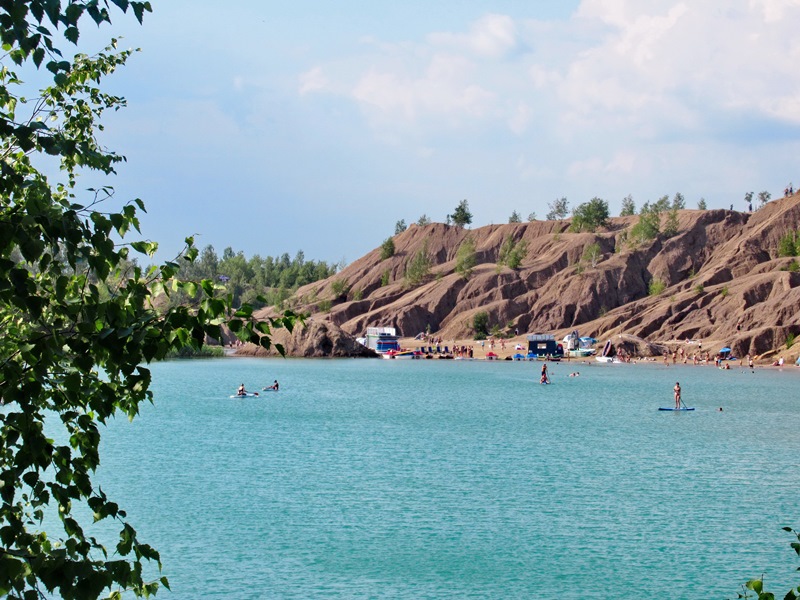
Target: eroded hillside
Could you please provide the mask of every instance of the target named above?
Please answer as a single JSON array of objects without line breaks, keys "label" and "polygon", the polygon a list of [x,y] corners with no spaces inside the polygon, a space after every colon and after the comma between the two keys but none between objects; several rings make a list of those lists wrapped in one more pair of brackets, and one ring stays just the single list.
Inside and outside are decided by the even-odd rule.
[{"label": "eroded hillside", "polygon": [[[294,308],[311,314],[312,322],[324,322],[327,327],[358,337],[370,326],[394,326],[406,337],[427,330],[446,339],[471,337],[474,313],[488,312],[490,324],[522,332],[564,332],[578,327],[582,334],[604,337],[618,333],[630,334],[654,341],[693,338],[724,340],[739,354],[761,355],[784,346],[788,336],[800,333],[800,272],[795,272],[794,258],[778,258],[779,241],[790,231],[800,230],[800,194],[770,203],[753,214],[724,210],[680,210],[678,234],[635,245],[628,242],[629,232],[639,217],[612,218],[608,227],[596,233],[569,233],[570,220],[494,225],[468,230],[442,224],[414,225],[394,237],[395,255],[382,260],[379,247],[330,278],[299,289],[294,299]],[[501,250],[508,240],[528,246],[517,269],[498,264]],[[459,248],[469,236],[474,244],[475,267],[467,278],[457,270]],[[429,259],[429,271],[421,277],[408,277],[408,265],[421,254]],[[301,335],[288,349],[296,355],[303,344]],[[587,257],[587,250],[596,243],[594,258]]]}]

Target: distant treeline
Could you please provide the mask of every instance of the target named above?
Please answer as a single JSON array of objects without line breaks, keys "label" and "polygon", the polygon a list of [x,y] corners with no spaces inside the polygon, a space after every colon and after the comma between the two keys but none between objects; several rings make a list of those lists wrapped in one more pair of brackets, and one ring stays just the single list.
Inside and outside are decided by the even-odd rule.
[{"label": "distant treeline", "polygon": [[189,280],[210,279],[224,285],[232,295],[235,307],[245,302],[257,308],[266,304],[256,299],[259,295],[267,299],[266,305],[274,305],[279,307],[298,287],[327,278],[335,274],[340,268],[339,263],[329,264],[324,261],[306,261],[303,251],[298,251],[292,260],[287,252],[277,257],[255,255],[248,259],[242,251],[236,252],[230,247],[224,249],[220,259],[213,246],[208,245],[199,254],[195,262],[182,265],[179,276]]}]

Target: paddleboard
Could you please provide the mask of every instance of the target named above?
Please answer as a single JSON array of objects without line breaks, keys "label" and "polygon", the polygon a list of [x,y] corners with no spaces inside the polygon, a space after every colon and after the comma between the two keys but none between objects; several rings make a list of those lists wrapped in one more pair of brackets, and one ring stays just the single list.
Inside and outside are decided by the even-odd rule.
[{"label": "paddleboard", "polygon": [[252,397],[256,397],[260,394],[256,393],[248,393],[246,394],[239,394],[231,395],[230,398],[237,398]]},{"label": "paddleboard", "polygon": [[276,392],[279,391],[273,388],[268,388],[264,387],[266,388],[262,388],[262,391],[271,392]]},{"label": "paddleboard", "polygon": [[661,411],[672,411],[676,412],[687,411],[694,411],[695,409],[694,407],[676,408],[663,407],[659,407],[658,410]]}]

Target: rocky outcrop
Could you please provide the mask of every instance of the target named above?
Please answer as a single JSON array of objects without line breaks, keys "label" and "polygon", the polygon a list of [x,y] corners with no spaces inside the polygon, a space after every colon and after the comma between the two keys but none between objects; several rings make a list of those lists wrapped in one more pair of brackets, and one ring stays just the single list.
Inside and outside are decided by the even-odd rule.
[{"label": "rocky outcrop", "polygon": [[302,357],[373,357],[377,356],[375,352],[358,343],[353,336],[348,334],[332,323],[312,318],[307,320],[305,326],[297,326],[290,334],[287,330],[277,329],[272,331],[271,338],[273,346],[269,350],[253,344],[247,344],[236,351],[236,356],[281,356],[274,345],[279,344],[283,346],[287,356]]},{"label": "rocky outcrop", "polygon": [[[329,279],[300,288],[293,300],[295,310],[311,314],[313,326],[294,336],[286,348],[293,356],[346,355],[344,337],[361,336],[368,326],[394,326],[406,337],[427,330],[445,339],[471,338],[473,318],[479,312],[488,313],[490,325],[505,331],[565,333],[575,328],[598,339],[626,333],[650,343],[692,338],[723,340],[735,353],[757,355],[775,351],[794,335],[800,336],[800,277],[794,259],[777,257],[779,241],[787,232],[800,230],[800,195],[771,202],[753,214],[722,210],[680,210],[678,234],[635,246],[627,242],[629,230],[639,217],[613,218],[606,229],[594,234],[568,232],[569,221],[538,221],[521,224],[494,225],[468,230],[442,224],[414,225],[394,237],[395,255],[383,261],[377,248]],[[501,248],[508,239],[528,247],[524,258],[516,270],[498,264]],[[459,246],[469,237],[474,242],[476,265],[468,278],[458,274],[456,267]],[[420,281],[413,283],[405,276],[408,263],[421,252],[427,255],[431,271]],[[586,257],[586,249],[596,244],[598,252],[593,261]]]}]

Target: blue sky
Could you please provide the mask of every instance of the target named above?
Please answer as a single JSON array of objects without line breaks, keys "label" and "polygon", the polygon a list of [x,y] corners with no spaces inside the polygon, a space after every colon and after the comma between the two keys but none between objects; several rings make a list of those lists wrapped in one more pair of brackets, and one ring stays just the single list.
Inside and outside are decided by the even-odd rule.
[{"label": "blue sky", "polygon": [[97,50],[113,35],[124,35],[123,45],[143,49],[107,84],[130,105],[107,119],[103,142],[129,159],[112,181],[119,199],[141,197],[148,207],[143,233],[161,244],[160,259],[178,250],[185,235],[198,234],[197,242],[266,256],[303,250],[307,259],[353,262],[392,234],[399,218],[412,223],[424,214],[439,222],[466,198],[474,215],[473,227],[506,222],[513,210],[543,218],[554,198],[566,196],[572,207],[599,195],[617,215],[622,198],[631,193],[637,206],[666,194],[683,193],[690,208],[703,196],[710,207],[744,207],[744,193],[768,190],[776,198],[790,182],[800,186],[800,45],[797,41],[800,0],[731,0],[725,3],[649,0],[403,2],[293,2],[173,0],[155,3],[143,26],[117,13],[113,25],[94,32],[86,24],[80,50]]}]

